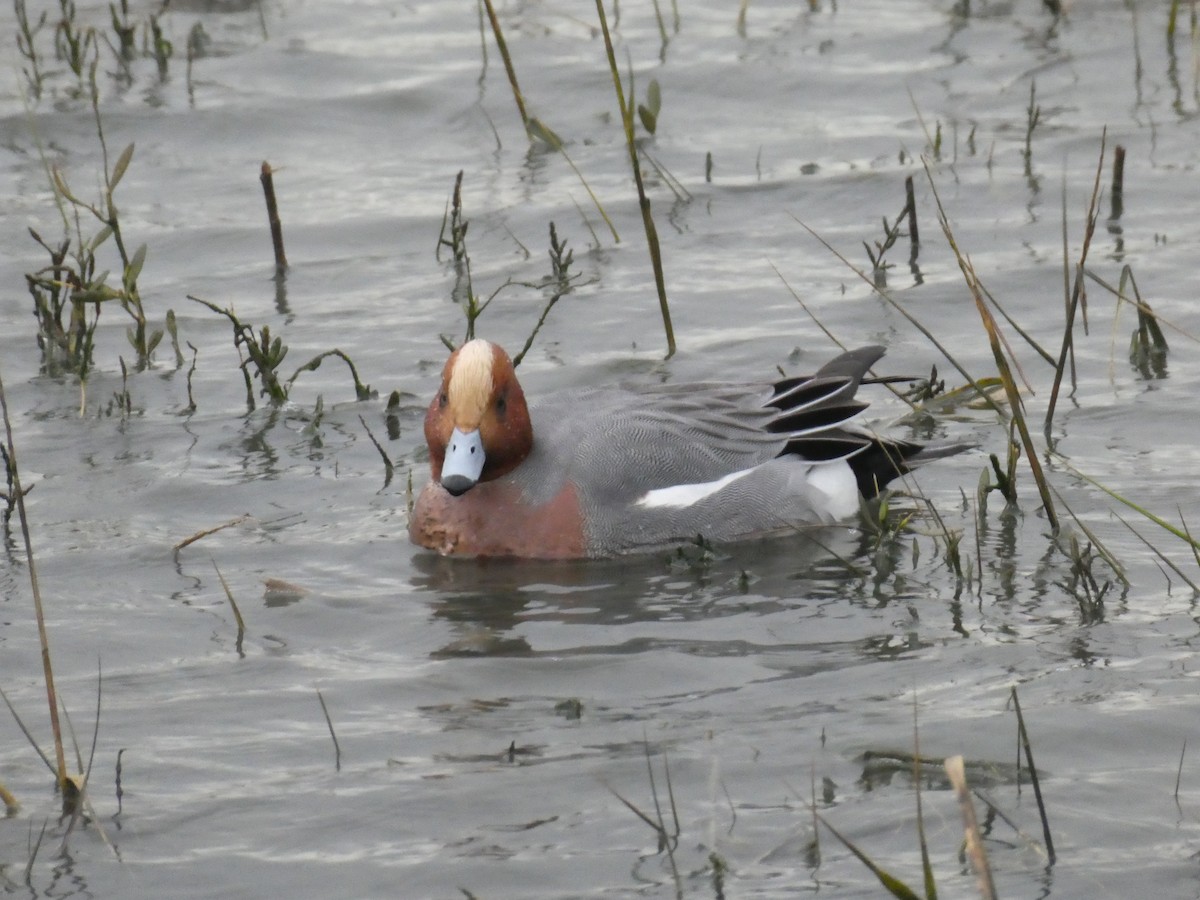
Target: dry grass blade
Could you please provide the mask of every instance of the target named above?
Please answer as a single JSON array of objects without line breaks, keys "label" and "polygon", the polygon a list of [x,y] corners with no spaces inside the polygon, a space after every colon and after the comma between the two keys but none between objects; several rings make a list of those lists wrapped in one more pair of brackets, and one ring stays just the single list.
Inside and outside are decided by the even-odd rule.
[{"label": "dry grass blade", "polygon": [[1041,792],[1039,779],[1032,754],[1031,744],[1025,724],[1020,706],[1016,688],[1012,687],[1011,693],[1018,724],[1018,733],[1020,744],[1025,756],[1043,830],[1043,835],[1049,863],[1052,867],[1056,858],[1044,803]]},{"label": "dry grass blade", "polygon": [[1058,490],[1051,486],[1057,501],[1071,518],[1075,525],[1086,537],[1096,549],[1105,562],[1123,585],[1129,586],[1129,580],[1122,565],[1116,557],[1094,531],[1090,528],[1077,516]]},{"label": "dry grass blade", "polygon": [[917,818],[917,829],[921,856],[925,893],[927,900],[936,900],[937,894],[924,826],[921,787],[921,775],[917,693],[914,688],[913,697],[913,746],[914,744],[912,771],[913,780],[916,796]]},{"label": "dry grass blade", "polygon": [[329,712],[321,691],[317,687],[316,692],[324,717],[332,739],[335,750],[335,771],[340,772],[340,760],[341,758],[340,747]]},{"label": "dry grass blade", "polygon": [[1046,858],[1046,853],[1044,848],[1036,839],[1029,835],[1014,822],[1012,818],[984,791],[973,787],[970,792],[987,807],[989,811],[1009,826],[1020,839],[1026,847],[1042,858]]},{"label": "dry grass blade", "polygon": [[98,660],[95,720],[90,751],[86,767],[80,762],[80,768],[83,774],[77,785],[77,793],[71,811],[71,819],[62,839],[60,854],[67,853],[67,839],[82,815],[85,807],[91,817],[89,824],[93,826],[103,842],[120,859],[119,851],[109,838],[101,823],[100,817],[91,803],[87,788],[90,781],[98,739],[102,701],[102,687],[103,683],[102,668]]},{"label": "dry grass blade", "polygon": [[[791,285],[773,262],[768,262],[785,287],[818,328],[837,346],[843,351],[847,349],[846,345],[839,341],[832,331],[821,321],[805,302],[801,296]],[[839,256],[846,265],[850,265],[848,261]],[[826,244],[827,248],[836,253]],[[800,222],[801,226],[805,224]]]},{"label": "dry grass blade", "polygon": [[15,497],[25,550],[38,630],[51,726],[54,739],[57,768],[56,776],[59,789],[65,792],[67,775],[61,728],[58,715],[58,701],[54,683],[47,632],[24,498],[25,493],[20,482],[18,461],[3,381],[0,377],[0,409],[3,415],[10,477]]},{"label": "dry grass blade", "polygon": [[43,842],[48,825],[48,820],[44,820],[36,841],[30,851],[29,857],[24,872],[24,883],[32,888],[31,881],[33,867]]},{"label": "dry grass blade", "polygon": [[[1163,317],[1142,300],[1131,267],[1127,265],[1122,268],[1119,283],[1116,287],[1090,269],[1085,269],[1085,275],[1117,298],[1119,302],[1132,303],[1138,308],[1140,314],[1144,314],[1160,327],[1165,326],[1193,343],[1200,343],[1200,338],[1176,323]],[[1126,295],[1125,286],[1127,279],[1134,292],[1135,299],[1131,301]]]},{"label": "dry grass blade", "polygon": [[944,768],[954,788],[963,819],[967,855],[976,874],[976,881],[980,896],[986,900],[995,900],[996,895],[994,882],[979,828],[974,806],[966,780],[963,757],[956,755],[945,760]]},{"label": "dry grass blade", "polygon": [[884,888],[894,897],[904,900],[920,900],[919,895],[901,881],[880,867],[852,842],[842,834],[822,816],[814,811],[814,816],[822,824],[853,854],[874,874]]},{"label": "dry grass blade", "polygon": [[520,90],[515,71],[500,24],[491,0],[483,0],[492,30],[506,70],[507,75],[522,122],[527,132],[529,131],[529,119],[522,94]]},{"label": "dry grass blade", "polygon": [[1184,572],[1118,513],[1114,512],[1113,515],[1149,549],[1165,565],[1178,575],[1196,594],[1200,595],[1200,589]]},{"label": "dry grass blade", "polygon": [[[1083,287],[1083,272],[1099,212],[1098,202],[1105,150],[1106,128],[1102,133],[1099,156],[1093,189],[1089,204],[1083,245],[1079,260],[1075,267],[1075,276],[1070,296],[1066,300],[1066,320],[1061,348],[1043,430],[1049,439],[1050,432],[1059,392],[1068,357],[1073,348],[1074,318],[1082,303],[1086,330],[1086,292]],[[1065,228],[1065,212],[1064,208],[1064,232]]]},{"label": "dry grass blade", "polygon": [[1119,494],[1096,479],[1073,466],[1064,457],[1054,453],[1056,459],[1068,469],[1075,476],[1098,488],[1113,498],[1186,543],[1195,551],[1200,551],[1200,542],[1191,536],[1185,528],[1178,528],[1159,516]]},{"label": "dry grass blade", "polygon": [[247,513],[234,518],[224,523],[211,528],[199,531],[175,544],[172,549],[176,553],[180,550],[203,538],[218,532],[224,529],[238,525],[252,518],[251,514]]},{"label": "dry grass blade", "polygon": [[670,779],[669,768],[665,763],[666,757],[664,752],[664,760],[669,797],[674,826],[674,833],[669,832],[666,827],[658,794],[652,766],[649,742],[643,739],[650,783],[655,809],[655,818],[645,813],[607,784],[607,789],[621,802],[651,828],[656,832],[660,852],[666,852],[671,870],[677,899],[682,900],[683,894],[682,881],[674,855],[678,842],[680,831],[678,815]]},{"label": "dry grass blade", "polygon": [[619,234],[596,195],[580,171],[565,151],[563,143],[554,132],[535,117],[529,117],[522,92],[519,87],[514,65],[505,40],[492,0],[482,0],[490,25],[504,64],[506,72],[524,129],[531,140],[540,140],[560,153],[583,185],[596,208],[608,226],[615,242],[620,243]]},{"label": "dry grass blade", "polygon": [[245,624],[234,596],[229,586],[214,560],[210,560],[219,579],[235,617],[237,628],[237,634],[235,648],[239,656],[244,658],[243,644],[245,631]]},{"label": "dry grass blade", "polygon": [[[1013,421],[1020,436],[1025,455],[1037,485],[1049,521],[1054,531],[1058,531],[1059,525],[1048,482],[1044,473],[1025,420],[1023,404],[1004,350],[998,324],[976,290],[975,299],[997,366],[998,371],[1012,410]],[[968,279],[968,284],[973,284],[974,273],[969,261],[965,261],[964,273]]]},{"label": "dry grass blade", "polygon": [[15,796],[0,782],[0,800],[4,803],[6,817],[14,817],[19,811],[20,805]]},{"label": "dry grass blade", "polygon": [[3,699],[10,713],[27,740],[37,753],[52,774],[56,774],[54,765],[49,758],[37,743],[35,739],[18,714],[15,709],[4,690],[0,687],[0,699]]},{"label": "dry grass blade", "polygon": [[968,287],[971,292],[986,332],[1009,403],[1013,419],[1020,435],[1026,458],[1037,486],[1052,529],[1057,533],[1059,525],[1049,485],[1032,441],[1024,415],[1022,401],[1011,371],[998,324],[983,297],[972,265],[958,247],[930,171],[927,165],[926,170],[937,208],[939,223],[955,257]]},{"label": "dry grass blade", "polygon": [[1180,516],[1181,525],[1183,529],[1186,538],[1191,544],[1191,548],[1193,553],[1193,557],[1198,565],[1200,565],[1200,548],[1192,538],[1181,508],[1176,508]]},{"label": "dry grass blade", "polygon": [[661,825],[620,794],[613,787],[605,785],[610,793],[653,830],[663,839],[665,832]]},{"label": "dry grass blade", "polygon": [[[1005,308],[990,291],[982,281],[978,279],[978,285],[982,293],[991,305],[998,311],[1009,327],[1021,337],[1029,347],[1035,351],[1049,365],[1056,366],[1056,359],[1045,349],[1035,339]],[[1027,381],[1022,373],[1022,379]]]},{"label": "dry grass blade", "polygon": [[854,265],[819,234],[799,218],[792,216],[795,221],[832,254],[872,288],[877,294],[920,332],[960,374],[977,393],[1003,420],[1007,421],[1008,416],[999,404],[992,399],[990,393],[973,377],[966,370],[950,352],[934,335],[929,329],[884,290],[877,286],[869,275]]},{"label": "dry grass blade", "polygon": [[556,133],[541,122],[537,117],[529,119],[527,126],[532,137],[536,137],[561,154],[563,158],[579,180],[592,202],[594,206],[609,229],[614,242],[619,244],[622,240],[614,224],[597,196],[580,170],[567,152],[563,141]]}]

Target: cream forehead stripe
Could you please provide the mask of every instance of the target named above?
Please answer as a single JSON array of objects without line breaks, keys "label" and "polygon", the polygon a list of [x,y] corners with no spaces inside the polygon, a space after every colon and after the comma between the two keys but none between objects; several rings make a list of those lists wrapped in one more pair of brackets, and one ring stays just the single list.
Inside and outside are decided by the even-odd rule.
[{"label": "cream forehead stripe", "polygon": [[489,402],[493,389],[493,346],[485,340],[474,340],[461,347],[450,375],[449,388],[450,405],[456,415],[470,420],[458,423],[472,428],[478,426],[479,418]]}]

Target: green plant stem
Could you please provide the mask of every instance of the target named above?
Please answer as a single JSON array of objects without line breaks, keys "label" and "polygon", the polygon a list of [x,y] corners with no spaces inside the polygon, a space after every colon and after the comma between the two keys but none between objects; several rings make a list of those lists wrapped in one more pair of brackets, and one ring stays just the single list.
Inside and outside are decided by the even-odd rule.
[{"label": "green plant stem", "polygon": [[634,138],[632,109],[624,94],[615,57],[615,53],[602,0],[595,0],[601,26],[629,154],[655,279],[668,349],[667,359],[674,355],[676,346],[665,287],[665,281],[657,232],[652,216],[650,201],[646,194],[641,174],[637,146]]}]

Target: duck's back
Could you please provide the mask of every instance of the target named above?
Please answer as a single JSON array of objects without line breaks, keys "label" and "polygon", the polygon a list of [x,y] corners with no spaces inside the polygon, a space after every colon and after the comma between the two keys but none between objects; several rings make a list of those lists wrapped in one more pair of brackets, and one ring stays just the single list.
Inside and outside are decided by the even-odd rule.
[{"label": "duck's back", "polygon": [[578,495],[590,555],[603,556],[675,545],[701,535],[714,542],[735,541],[846,516],[857,504],[853,474],[843,461],[812,463],[784,453],[788,438],[768,429],[779,412],[767,405],[774,391],[764,384],[696,384],[573,390],[552,395],[530,408],[535,437],[533,452],[513,476],[531,503],[547,502],[569,481]]}]

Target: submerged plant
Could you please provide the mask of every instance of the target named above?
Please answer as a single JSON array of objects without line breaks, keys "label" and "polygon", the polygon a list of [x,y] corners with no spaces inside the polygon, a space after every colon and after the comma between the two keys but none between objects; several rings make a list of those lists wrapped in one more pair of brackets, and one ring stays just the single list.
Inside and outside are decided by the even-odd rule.
[{"label": "submerged plant", "polygon": [[272,404],[278,406],[287,402],[292,385],[302,372],[316,370],[327,357],[334,356],[343,360],[349,368],[354,383],[356,399],[365,400],[375,396],[371,388],[360,381],[357,370],[349,356],[339,349],[324,351],[298,368],[286,380],[281,378],[278,370],[289,350],[280,337],[272,337],[269,326],[262,326],[256,335],[253,327],[242,322],[233,310],[220,307],[209,301],[188,294],[188,298],[227,318],[233,327],[234,343],[242,360],[240,367],[244,377],[247,394],[247,405],[252,410],[255,406],[253,380],[256,376],[260,384],[259,393],[268,398]]}]

